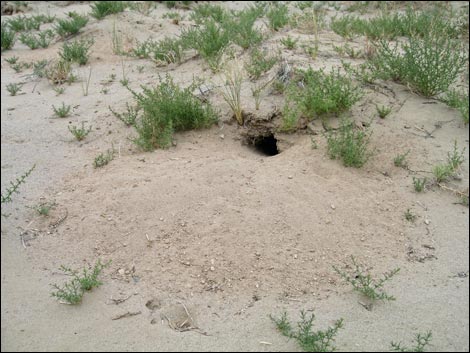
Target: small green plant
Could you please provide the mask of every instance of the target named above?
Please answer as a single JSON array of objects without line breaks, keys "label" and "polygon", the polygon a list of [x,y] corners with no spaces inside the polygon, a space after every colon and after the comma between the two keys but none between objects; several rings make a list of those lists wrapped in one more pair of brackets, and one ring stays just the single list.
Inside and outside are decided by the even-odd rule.
[{"label": "small green plant", "polygon": [[5,22],[1,22],[1,50],[2,52],[6,50],[8,50],[12,48],[15,42],[15,31],[10,29],[10,28]]},{"label": "small green plant", "polygon": [[12,31],[16,33],[26,31],[39,30],[42,22],[41,18],[37,16],[28,17],[26,16],[21,15],[10,19],[6,21],[5,22]]},{"label": "small green plant", "polygon": [[104,153],[100,153],[96,158],[95,156],[94,162],[93,164],[94,168],[99,168],[104,166],[114,159],[115,149],[114,151],[114,148],[110,150],[109,149]]},{"label": "small green plant", "polygon": [[271,30],[277,31],[289,23],[289,15],[288,8],[286,4],[274,3],[267,12],[266,16],[268,19],[268,25]]},{"label": "small green plant", "polygon": [[48,216],[50,212],[50,210],[55,208],[56,206],[57,205],[55,201],[51,201],[53,202],[44,202],[40,203],[37,205],[29,207],[37,212],[41,215],[44,216]]},{"label": "small green plant", "polygon": [[446,181],[453,176],[454,176],[457,171],[461,165],[464,161],[464,154],[465,148],[462,152],[458,152],[457,143],[455,140],[454,145],[453,152],[448,152],[447,157],[447,163],[445,164],[436,165],[433,169],[433,173],[438,184]]},{"label": "small green plant", "polygon": [[85,27],[88,22],[87,16],[82,16],[75,12],[71,12],[69,15],[70,19],[59,19],[55,27],[57,34],[63,38],[77,34],[83,27]]},{"label": "small green plant", "polygon": [[380,118],[383,119],[385,118],[391,113],[392,109],[391,107],[383,106],[379,107],[377,104],[376,107],[377,113],[378,113]]},{"label": "small green plant", "polygon": [[71,108],[71,106],[69,105],[65,105],[64,101],[63,103],[62,101],[62,106],[57,108],[53,105],[52,107],[55,115],[60,118],[63,118],[68,116],[70,112]]},{"label": "small green plant", "polygon": [[368,149],[370,138],[370,133],[355,128],[353,123],[349,119],[343,118],[340,126],[337,132],[330,132],[327,136],[328,153],[331,159],[342,159],[344,166],[359,168],[365,164],[372,154]]},{"label": "small green plant", "polygon": [[137,73],[143,73],[143,72],[145,68],[145,66],[141,65],[140,65],[136,67],[137,71],[139,72]]},{"label": "small green plant", "polygon": [[257,84],[256,84],[251,88],[252,94],[255,99],[255,109],[259,111],[262,95],[262,94],[266,89],[273,81],[272,79],[271,79],[263,83]]},{"label": "small green plant", "polygon": [[395,298],[383,291],[384,284],[400,271],[399,267],[387,273],[385,273],[382,279],[373,279],[370,273],[364,271],[362,267],[357,263],[355,258],[351,256],[353,266],[354,266],[352,273],[347,273],[338,269],[337,267],[333,266],[333,268],[344,280],[352,285],[354,289],[370,299],[374,301],[377,300],[395,300]]},{"label": "small green plant", "polygon": [[414,190],[419,193],[424,191],[426,186],[427,180],[427,178],[417,178],[413,177],[413,180]]},{"label": "small green plant", "polygon": [[12,83],[8,84],[7,84],[6,88],[8,92],[9,92],[11,96],[16,96],[19,91],[20,93],[22,86],[22,84]]},{"label": "small green plant", "polygon": [[21,184],[25,183],[25,179],[29,176],[34,169],[35,169],[36,165],[34,164],[31,168],[22,175],[15,180],[14,182],[10,181],[10,185],[6,190],[5,192],[0,195],[1,204],[8,203],[12,201],[11,197],[13,193],[19,193],[18,189]]},{"label": "small green plant", "polygon": [[270,315],[271,320],[275,323],[277,328],[284,336],[295,339],[303,350],[307,352],[331,352],[335,350],[333,344],[336,336],[339,329],[343,327],[343,319],[337,320],[332,327],[330,327],[325,331],[317,330],[319,331],[313,331],[313,322],[316,316],[312,313],[309,318],[304,311],[301,311],[301,319],[297,324],[298,328],[295,331],[288,319],[286,312],[283,313],[281,317],[277,319]]},{"label": "small green plant", "polygon": [[432,333],[433,332],[429,331],[428,332],[424,334],[418,333],[415,338],[414,342],[415,342],[414,346],[410,348],[402,346],[401,342],[397,343],[391,342],[391,349],[392,351],[401,352],[424,352],[424,348],[428,345],[432,338]]},{"label": "small green plant", "polygon": [[89,59],[89,51],[91,47],[94,43],[94,39],[80,39],[82,40],[77,40],[70,42],[65,42],[63,45],[62,50],[59,54],[62,60],[68,62],[76,62],[80,65],[86,65]]},{"label": "small green plant", "polygon": [[463,120],[465,124],[469,124],[469,98],[468,93],[466,94],[458,92],[455,90],[449,90],[443,100],[449,107],[457,109],[461,114]]},{"label": "small green plant", "polygon": [[243,125],[243,112],[241,106],[241,96],[240,98],[241,86],[243,81],[243,77],[240,65],[234,64],[233,66],[225,70],[224,74],[226,81],[223,92],[222,90],[223,97],[226,102],[230,107],[239,125]]},{"label": "small green plant", "polygon": [[264,36],[260,29],[254,27],[255,22],[260,15],[261,17],[262,10],[254,6],[251,6],[241,11],[236,12],[233,17],[229,17],[223,22],[223,26],[229,31],[231,32],[231,38],[234,43],[245,49],[259,45],[264,40]]},{"label": "small green plant", "polygon": [[406,220],[410,222],[414,222],[415,221],[417,216],[411,212],[412,211],[408,208],[404,215]]},{"label": "small green plant", "polygon": [[15,56],[11,56],[13,57],[5,58],[5,61],[10,64],[10,66],[16,64],[19,59],[19,57]]},{"label": "small green plant", "polygon": [[215,4],[208,3],[206,4],[200,4],[196,7],[195,7],[190,16],[190,19],[196,22],[196,24],[202,24],[208,19],[214,20],[215,22],[220,23],[225,22],[227,17],[229,16],[226,10],[222,6]]},{"label": "small green plant", "polygon": [[41,78],[46,76],[46,68],[49,62],[45,59],[44,60],[40,60],[36,62],[33,63],[33,74],[38,77]]},{"label": "small green plant", "polygon": [[25,63],[16,63],[18,64],[11,65],[11,68],[17,73],[22,72],[25,67]]},{"label": "small green plant", "polygon": [[88,128],[85,128],[84,123],[83,121],[81,124],[81,127],[73,126],[71,127],[69,124],[68,128],[70,132],[71,132],[78,141],[81,141],[91,132],[92,128],[90,125]]},{"label": "small green plant", "polygon": [[192,93],[196,87],[195,84],[183,89],[174,83],[171,77],[168,74],[165,79],[159,78],[159,85],[153,88],[142,87],[143,93],[137,93],[131,90],[137,102],[138,106],[142,111],[142,117],[136,122],[135,127],[139,136],[134,142],[146,150],[152,150],[156,148],[166,148],[170,146],[172,141],[173,132],[208,127],[217,121],[217,117],[212,107],[208,104],[202,102],[196,97]]},{"label": "small green plant", "polygon": [[260,50],[259,48],[252,48],[250,55],[250,60],[246,63],[245,67],[247,72],[252,80],[256,80],[260,78],[262,74],[270,70],[275,64],[279,62],[280,59],[278,55],[271,55],[268,51],[264,50]]},{"label": "small green plant", "polygon": [[65,87],[57,86],[59,87],[55,87],[53,88],[56,93],[57,96],[63,94],[65,91]]},{"label": "small green plant", "polygon": [[394,165],[397,167],[403,168],[407,168],[408,164],[406,160],[406,158],[410,152],[410,150],[409,150],[405,153],[397,155],[394,159]]},{"label": "small green plant", "polygon": [[92,10],[90,14],[93,17],[99,20],[109,15],[118,13],[124,11],[128,5],[128,1],[96,1],[90,6]]},{"label": "small green plant", "polygon": [[54,37],[54,32],[51,30],[45,30],[47,31],[39,32],[35,35],[30,33],[22,33],[19,37],[19,41],[24,44],[28,46],[30,49],[47,48],[50,44],[52,40]]},{"label": "small green plant", "polygon": [[99,259],[93,268],[83,269],[82,274],[80,274],[78,270],[73,270],[62,265],[60,269],[67,275],[72,276],[72,280],[65,283],[63,287],[61,287],[56,284],[51,286],[57,290],[51,293],[52,296],[64,301],[67,304],[72,304],[72,305],[80,303],[85,292],[90,290],[103,284],[98,278],[104,268],[108,267],[111,261],[104,264],[103,265]]},{"label": "small green plant", "polygon": [[289,36],[285,37],[287,38],[282,38],[280,41],[286,48],[291,50],[295,49],[296,45],[297,45],[298,39],[293,39]]}]

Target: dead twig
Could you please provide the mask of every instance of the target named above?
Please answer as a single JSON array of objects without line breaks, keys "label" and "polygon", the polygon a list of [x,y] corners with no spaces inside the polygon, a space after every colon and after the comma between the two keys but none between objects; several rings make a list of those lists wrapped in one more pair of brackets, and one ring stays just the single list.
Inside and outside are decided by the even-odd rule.
[{"label": "dead twig", "polygon": [[141,314],[141,311],[137,311],[139,312],[127,312],[123,314],[117,316],[111,319],[114,320],[119,320],[119,319],[133,316]]}]

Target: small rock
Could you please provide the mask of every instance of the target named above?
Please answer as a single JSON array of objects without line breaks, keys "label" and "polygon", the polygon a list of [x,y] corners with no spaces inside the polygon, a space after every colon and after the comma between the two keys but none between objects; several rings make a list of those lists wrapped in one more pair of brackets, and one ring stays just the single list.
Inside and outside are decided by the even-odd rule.
[{"label": "small rock", "polygon": [[293,176],[291,175],[288,176],[289,179],[293,179]]},{"label": "small rock", "polygon": [[215,271],[215,270],[214,266],[211,266],[210,269],[211,271]]},{"label": "small rock", "polygon": [[124,275],[125,274],[125,270],[123,269],[119,269],[118,272],[120,275]]},{"label": "small rock", "polygon": [[331,204],[331,207],[334,211],[336,208],[334,204]]},{"label": "small rock", "polygon": [[224,139],[225,135],[224,137],[224,134],[222,134],[218,136],[222,139]]},{"label": "small rock", "polygon": [[429,219],[425,219],[424,222],[427,226],[428,225],[430,224],[430,220]]},{"label": "small rock", "polygon": [[297,253],[296,255],[295,253],[293,257],[295,258],[293,259],[295,259],[299,258],[298,257]]}]

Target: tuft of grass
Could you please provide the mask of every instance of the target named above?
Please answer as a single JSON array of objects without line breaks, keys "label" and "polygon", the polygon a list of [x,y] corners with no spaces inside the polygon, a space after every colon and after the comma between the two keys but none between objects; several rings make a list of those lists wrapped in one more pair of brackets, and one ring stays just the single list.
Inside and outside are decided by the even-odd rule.
[{"label": "tuft of grass", "polygon": [[424,348],[428,345],[432,338],[432,333],[433,332],[429,331],[428,332],[424,334],[418,333],[415,338],[414,341],[414,345],[410,348],[402,346],[402,344],[400,341],[399,343],[391,342],[391,349],[392,351],[401,352],[424,352]]},{"label": "tuft of grass", "polygon": [[296,45],[297,45],[298,39],[293,39],[289,36],[285,37],[287,38],[282,38],[280,41],[286,48],[291,50],[295,49]]},{"label": "tuft of grass", "polygon": [[8,187],[7,188],[5,192],[0,195],[0,198],[1,204],[8,203],[12,201],[11,197],[13,193],[19,193],[18,189],[21,184],[25,183],[25,179],[29,176],[36,166],[36,164],[34,164],[31,168],[15,180],[14,182],[10,181],[10,186]]},{"label": "tuft of grass", "polygon": [[251,6],[243,10],[235,13],[233,17],[229,17],[224,21],[223,25],[231,34],[231,38],[234,43],[245,49],[259,45],[263,41],[264,37],[259,28],[254,28],[254,24],[257,19],[262,14],[263,10],[254,6]]},{"label": "tuft of grass", "polygon": [[20,93],[22,86],[22,84],[12,83],[8,84],[6,86],[7,91],[9,92],[11,96],[16,96],[19,91]]},{"label": "tuft of grass", "polygon": [[226,20],[229,15],[225,9],[221,6],[217,4],[204,3],[203,4],[199,4],[194,9],[190,15],[190,20],[194,20],[196,24],[200,25],[206,22],[207,19],[212,20],[218,23],[222,23],[226,21]]},{"label": "tuft of grass", "polygon": [[80,65],[86,65],[89,59],[89,51],[91,47],[94,43],[94,39],[80,39],[82,40],[77,40],[70,42],[65,42],[63,45],[62,50],[59,54],[62,60],[68,62],[76,62]]},{"label": "tuft of grass", "polygon": [[87,128],[85,128],[84,123],[83,121],[81,124],[81,127],[75,126],[68,126],[69,131],[70,131],[78,141],[82,141],[91,131],[92,130],[92,126],[90,126]]},{"label": "tuft of grass", "polygon": [[7,24],[11,31],[16,32],[14,33],[26,31],[39,30],[42,22],[42,17],[38,16],[33,16],[29,17],[22,15],[11,18],[4,22]]},{"label": "tuft of grass", "polygon": [[467,60],[463,52],[461,44],[446,38],[429,35],[423,38],[411,38],[404,44],[400,51],[397,45],[391,49],[387,41],[380,41],[377,47],[377,52],[375,57],[372,62],[374,69],[378,75],[385,79],[391,79],[405,84],[413,91],[425,97],[433,97],[440,93],[447,91],[449,87],[456,79],[462,71]]},{"label": "tuft of grass", "polygon": [[109,15],[118,13],[123,12],[128,6],[128,1],[96,1],[90,5],[92,10],[90,13],[91,16],[99,20]]},{"label": "tuft of grass", "polygon": [[412,211],[408,208],[406,212],[404,214],[406,220],[410,222],[414,222],[415,221],[417,216],[411,212]]},{"label": "tuft of grass", "polygon": [[466,94],[459,92],[455,90],[449,90],[446,94],[444,98],[442,99],[449,107],[457,109],[461,114],[463,120],[465,124],[469,124],[469,98],[468,93]]},{"label": "tuft of grass", "polygon": [[284,336],[295,339],[303,350],[307,352],[331,352],[335,350],[334,343],[335,337],[339,329],[343,327],[343,319],[337,320],[333,326],[324,331],[319,330],[317,331],[313,331],[313,323],[315,316],[313,313],[308,317],[306,313],[302,309],[300,316],[301,316],[300,320],[297,324],[297,330],[294,330],[288,319],[286,312],[283,313],[279,319],[270,316],[271,319],[275,324],[277,328]]},{"label": "tuft of grass", "polygon": [[305,71],[297,71],[297,79],[292,81],[288,87],[286,105],[296,105],[301,114],[310,120],[326,114],[338,114],[349,110],[362,96],[361,90],[355,85],[354,85],[350,76],[341,74],[339,69],[334,69],[329,73],[325,73],[323,69],[316,71],[311,68]]},{"label": "tuft of grass", "polygon": [[267,81],[266,82],[254,85],[251,89],[253,97],[255,98],[255,109],[259,111],[263,91],[270,85],[272,84],[273,80],[274,79],[271,79]]},{"label": "tuft of grass", "polygon": [[6,50],[8,50],[12,48],[15,42],[15,31],[10,29],[10,27],[5,22],[1,22],[1,50],[2,52]]},{"label": "tuft of grass", "polygon": [[277,31],[287,25],[289,21],[289,13],[287,5],[275,2],[271,6],[269,10],[267,11],[266,16],[268,20],[268,27],[273,30]]},{"label": "tuft of grass", "polygon": [[71,66],[70,62],[62,60],[54,61],[50,63],[45,69],[45,75],[48,80],[53,84],[57,85],[61,85],[66,82],[70,82],[72,77]]},{"label": "tuft of grass", "polygon": [[57,290],[50,294],[67,304],[75,305],[80,303],[85,292],[90,290],[103,284],[98,278],[104,268],[108,267],[111,261],[104,264],[103,265],[99,259],[93,268],[83,269],[81,275],[79,271],[66,267],[62,265],[60,269],[68,276],[72,276],[72,280],[66,283],[61,287],[55,283],[52,287]]},{"label": "tuft of grass", "polygon": [[104,166],[114,159],[115,152],[114,148],[110,150],[108,149],[105,153],[101,153],[96,157],[95,158],[93,164],[94,168],[99,168]]},{"label": "tuft of grass", "polygon": [[370,138],[370,133],[367,131],[362,131],[354,127],[354,123],[350,119],[342,118],[340,127],[337,132],[330,132],[327,136],[328,153],[331,159],[342,159],[344,166],[359,168],[365,164],[372,154],[368,149]]},{"label": "tuft of grass", "polygon": [[11,65],[9,66],[16,64],[19,59],[19,57],[15,56],[13,56],[11,57],[3,59],[8,63]]},{"label": "tuft of grass", "polygon": [[109,110],[113,113],[113,115],[123,122],[124,122],[126,126],[134,126],[136,122],[138,116],[139,110],[139,106],[133,107],[128,104],[130,103],[126,103],[126,105],[127,111],[123,113],[119,113],[115,111],[109,106]]},{"label": "tuft of grass", "polygon": [[145,150],[152,150],[158,148],[167,148],[171,145],[172,141],[173,132],[208,127],[218,120],[212,107],[208,104],[202,102],[196,97],[192,93],[196,87],[193,85],[183,89],[173,82],[173,79],[167,74],[165,78],[159,78],[159,83],[155,88],[142,87],[143,93],[137,93],[131,90],[137,102],[139,108],[143,113],[141,118],[136,122],[135,127],[140,137],[133,141]]},{"label": "tuft of grass", "polygon": [[384,119],[391,113],[392,109],[391,107],[384,106],[378,107],[380,106],[376,105],[376,109],[378,114],[381,119]]},{"label": "tuft of grass", "polygon": [[406,158],[410,152],[410,150],[406,151],[408,152],[402,154],[398,154],[394,159],[394,165],[397,167],[403,168],[407,168],[408,164],[406,160]]},{"label": "tuft of grass", "polygon": [[55,29],[57,33],[60,37],[65,38],[69,36],[75,35],[84,27],[85,27],[88,22],[87,16],[82,16],[75,12],[71,12],[69,15],[70,19],[59,19],[56,24]]},{"label": "tuft of grass", "polygon": [[414,189],[416,192],[423,192],[425,189],[427,181],[427,178],[417,178],[413,177],[413,181]]},{"label": "tuft of grass", "polygon": [[44,60],[40,60],[36,62],[33,63],[33,74],[38,77],[41,78],[46,76],[46,68],[49,63],[45,58]]},{"label": "tuft of grass", "polygon": [[30,207],[28,207],[33,209],[41,215],[44,216],[48,216],[50,212],[50,210],[55,208],[57,205],[55,201],[51,201],[53,202],[43,202],[33,206]]},{"label": "tuft of grass", "polygon": [[399,267],[383,275],[383,278],[379,279],[374,279],[369,272],[365,272],[361,266],[357,263],[355,258],[351,255],[352,263],[355,269],[350,273],[339,270],[337,267],[333,266],[334,271],[338,273],[344,280],[352,285],[354,289],[375,302],[375,300],[392,301],[396,298],[383,291],[384,284],[400,271]]},{"label": "tuft of grass", "polygon": [[65,105],[64,101],[63,103],[62,101],[62,106],[57,108],[53,105],[52,107],[55,115],[60,118],[63,118],[68,116],[70,112],[71,108],[71,106],[69,105]]},{"label": "tuft of grass", "polygon": [[244,121],[243,116],[243,112],[241,106],[241,96],[240,98],[241,87],[243,80],[243,76],[241,68],[239,64],[235,64],[228,68],[224,71],[225,81],[224,90],[222,91],[223,97],[225,101],[230,107],[239,125],[243,125]]}]

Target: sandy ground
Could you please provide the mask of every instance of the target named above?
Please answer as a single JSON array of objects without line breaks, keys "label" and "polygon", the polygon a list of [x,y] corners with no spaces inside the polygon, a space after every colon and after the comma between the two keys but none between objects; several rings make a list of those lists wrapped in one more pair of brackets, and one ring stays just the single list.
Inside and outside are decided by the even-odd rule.
[{"label": "sandy ground", "polygon": [[[148,350],[167,351],[299,351],[297,344],[280,335],[268,315],[278,316],[284,311],[297,321],[301,310],[312,310],[316,314],[315,328],[324,329],[342,317],[345,325],[335,340],[338,351],[389,351],[391,340],[409,344],[416,334],[431,330],[433,338],[429,349],[441,351],[469,351],[468,208],[457,203],[459,198],[446,190],[434,189],[421,194],[413,192],[412,176],[422,176],[445,158],[455,142],[466,151],[461,179],[451,185],[461,189],[468,185],[468,126],[464,126],[457,112],[439,103],[413,95],[404,86],[389,84],[380,91],[369,90],[352,111],[356,122],[371,122],[374,157],[361,169],[346,168],[326,155],[326,140],[320,135],[315,136],[319,148],[312,149],[309,134],[279,135],[282,153],[269,158],[242,142],[243,128],[232,124],[228,108],[216,93],[210,99],[220,110],[221,122],[210,129],[177,134],[175,148],[143,153],[129,139],[136,136],[109,112],[108,105],[120,111],[132,96],[119,82],[124,64],[132,88],[156,83],[158,73],[169,72],[179,83],[189,83],[193,76],[211,76],[202,60],[195,57],[178,66],[158,68],[151,62],[112,55],[110,33],[114,18],[90,21],[83,33],[95,37],[90,63],[93,73],[88,96],[83,96],[80,82],[66,87],[65,94],[57,96],[46,79],[35,80],[25,72],[16,74],[3,59],[16,55],[23,61],[54,58],[62,42],[33,52],[19,43],[10,51],[2,54],[1,89],[1,186],[4,191],[9,182],[36,163],[36,168],[11,203],[2,207],[1,258],[1,351],[132,351]],[[333,265],[344,267],[352,254],[376,276],[399,266],[400,272],[385,288],[397,301],[375,304],[370,312],[360,304],[366,302],[332,270]],[[68,279],[59,272],[61,264],[76,268],[94,264],[97,259],[113,262],[103,273],[103,285],[85,295],[81,306],[60,305],[51,295],[51,285]],[[156,38],[178,33],[180,28],[161,16],[167,10],[160,4],[148,17],[129,11],[117,16],[123,34],[142,40],[156,33]],[[341,61],[331,48],[345,41],[327,29],[321,33],[321,53],[313,65],[332,67]],[[39,2],[32,7],[36,11],[62,15],[71,10],[88,13],[88,3],[60,6]],[[271,96],[263,100],[260,112],[255,112],[248,84],[243,91],[248,111],[261,115],[270,113],[279,102]],[[166,317],[176,322],[186,307],[197,330],[178,332],[169,327]],[[84,121],[94,128],[83,142],[74,141],[66,126]],[[113,146],[120,152],[106,167],[94,169],[92,163],[97,154]],[[28,207],[42,200],[55,200],[58,206],[45,218]],[[59,106],[63,102],[74,107],[71,117],[52,120],[52,105]],[[393,166],[393,157],[409,150],[410,171]],[[386,119],[374,118],[375,104],[393,105],[393,113]],[[295,65],[305,66],[309,61],[299,53],[286,51],[282,55]],[[24,82],[23,94],[11,97],[4,87],[11,82]],[[288,33],[303,36],[291,29],[272,36],[265,45],[273,46]],[[412,224],[403,215],[408,208],[418,217]],[[436,124],[441,125],[428,139],[417,126],[431,132]],[[67,213],[67,217],[56,229],[49,226]],[[112,319],[128,312],[139,314],[117,320]],[[105,83],[113,72],[117,77],[114,83]],[[76,72],[85,76],[86,68],[76,68]],[[117,305],[112,299],[128,298]],[[359,38],[352,45],[363,45]],[[145,65],[142,74],[136,68]],[[236,8],[242,4],[226,4]]]}]

